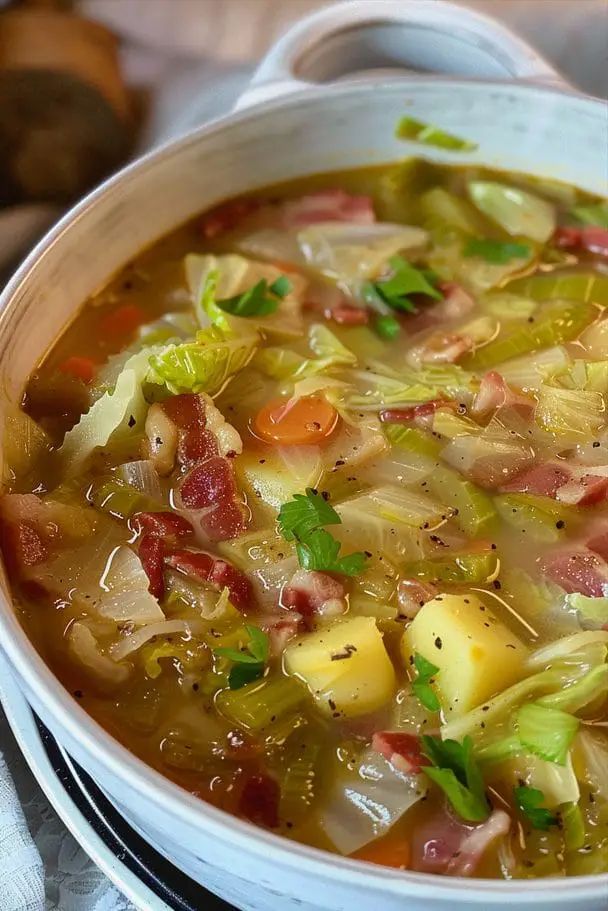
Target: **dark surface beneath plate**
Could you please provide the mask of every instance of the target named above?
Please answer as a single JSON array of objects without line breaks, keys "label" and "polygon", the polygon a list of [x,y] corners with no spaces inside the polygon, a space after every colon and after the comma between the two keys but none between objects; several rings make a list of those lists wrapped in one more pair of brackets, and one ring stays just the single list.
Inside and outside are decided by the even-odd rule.
[{"label": "dark surface beneath plate", "polygon": [[77,808],[115,857],[170,908],[179,911],[236,911],[235,908],[202,887],[177,869],[133,830],[106,798],[88,774],[72,760],[67,763],[55,739],[39,719],[35,716],[42,743],[56,774],[64,789]]}]

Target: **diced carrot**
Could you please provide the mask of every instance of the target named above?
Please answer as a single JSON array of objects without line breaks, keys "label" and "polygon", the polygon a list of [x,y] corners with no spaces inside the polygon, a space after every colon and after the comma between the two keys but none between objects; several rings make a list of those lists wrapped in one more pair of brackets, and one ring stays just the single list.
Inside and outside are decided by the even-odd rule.
[{"label": "diced carrot", "polygon": [[377,839],[366,845],[358,851],[351,855],[351,858],[398,869],[408,869],[410,860],[410,844],[404,840],[396,840],[393,835],[387,838]]},{"label": "diced carrot", "polygon": [[254,433],[267,442],[285,445],[315,445],[324,441],[335,431],[339,418],[337,411],[324,397],[314,395],[301,398],[292,403],[285,399],[274,400],[264,407],[257,415],[254,422]]},{"label": "diced carrot", "polygon": [[102,318],[99,328],[102,335],[114,339],[123,339],[133,334],[139,326],[147,320],[147,316],[144,310],[136,304],[126,304],[121,306]]},{"label": "diced carrot", "polygon": [[58,366],[59,371],[67,375],[72,376],[80,380],[85,384],[89,384],[95,376],[97,365],[91,358],[83,356],[71,356]]}]

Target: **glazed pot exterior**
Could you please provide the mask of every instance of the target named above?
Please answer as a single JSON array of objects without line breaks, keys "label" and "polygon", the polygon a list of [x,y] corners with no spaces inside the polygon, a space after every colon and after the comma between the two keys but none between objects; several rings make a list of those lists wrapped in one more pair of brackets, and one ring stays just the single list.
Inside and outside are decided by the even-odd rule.
[{"label": "glazed pot exterior", "polygon": [[[188,218],[230,196],[298,176],[394,161],[412,154],[455,163],[475,163],[563,180],[593,192],[606,193],[606,108],[599,101],[538,86],[422,77],[406,77],[305,90],[239,111],[137,161],[85,199],[35,249],[2,295],[0,318],[0,395],[3,406],[19,401],[28,374],[86,299],[134,255]],[[467,905],[505,910],[515,902],[519,911],[599,911],[608,907],[608,875],[575,879],[515,882],[450,879],[376,868],[298,845],[235,819],[189,795],[146,766],[103,731],[65,691],[31,645],[17,620],[5,579],[0,600],[0,643],[32,706],[59,741],[91,775],[133,826],[180,869],[240,908],[255,911],[337,911],[376,908],[386,911],[447,911]],[[394,138],[395,125],[405,113],[478,143],[478,150],[464,154],[414,146]]]}]

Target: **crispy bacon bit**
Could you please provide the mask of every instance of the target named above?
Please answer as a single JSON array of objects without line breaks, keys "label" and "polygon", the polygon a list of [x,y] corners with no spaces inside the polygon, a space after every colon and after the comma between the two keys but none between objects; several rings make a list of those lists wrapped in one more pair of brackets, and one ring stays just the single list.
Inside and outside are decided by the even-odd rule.
[{"label": "crispy bacon bit", "polygon": [[275,779],[267,775],[260,774],[251,776],[246,780],[239,802],[239,810],[242,815],[255,824],[269,828],[276,828],[279,824],[279,810],[280,788]]},{"label": "crispy bacon bit", "polygon": [[371,197],[351,195],[340,189],[327,189],[292,200],[288,200],[282,205],[283,225],[288,228],[298,228],[320,222],[334,221],[361,224],[371,224],[375,222],[375,215]]},{"label": "crispy bacon bit", "polygon": [[579,547],[554,553],[545,559],[541,565],[542,571],[568,593],[579,593],[591,597],[604,597],[608,595],[608,564],[599,555],[584,547]]},{"label": "crispy bacon bit", "polygon": [[513,407],[525,418],[530,417],[534,406],[532,400],[522,394],[514,393],[501,375],[495,371],[490,371],[482,378],[479,390],[476,395],[472,407],[473,415],[485,415],[504,407]]},{"label": "crispy bacon bit", "polygon": [[346,610],[345,591],[343,584],[329,574],[315,571],[298,570],[283,590],[281,597],[281,603],[284,608],[294,610],[303,617],[305,623],[310,626],[315,616],[332,617],[341,614]]},{"label": "crispy bacon bit", "polygon": [[402,732],[383,731],[374,733],[372,739],[372,748],[386,758],[395,769],[405,774],[418,774],[424,766],[430,765],[428,759],[422,754],[420,741],[417,736]]},{"label": "crispy bacon bit", "polygon": [[260,200],[252,199],[243,199],[230,201],[221,204],[208,212],[203,218],[201,225],[202,234],[207,239],[211,239],[223,233],[234,229],[246,218],[258,209],[262,204]]},{"label": "crispy bacon bit", "polygon": [[395,409],[385,409],[379,413],[380,420],[385,423],[400,424],[407,424],[418,418],[422,418],[430,416],[434,414],[437,409],[444,407],[455,407],[455,403],[445,400],[434,400],[405,408]]},{"label": "crispy bacon bit", "polygon": [[165,548],[165,544],[162,538],[155,534],[149,533],[143,535],[139,542],[138,554],[143,568],[149,580],[149,592],[160,601],[163,597],[165,589],[164,580],[164,569],[163,560]]},{"label": "crispy bacon bit", "polygon": [[178,438],[177,457],[182,467],[188,467],[218,454],[217,443],[214,436],[206,428],[205,400],[202,396],[188,393],[170,397],[162,405],[163,410],[178,429]]},{"label": "crispy bacon bit", "polygon": [[324,314],[326,319],[332,320],[341,325],[353,326],[358,325],[366,325],[369,321],[369,311],[364,308],[354,307],[343,305],[332,309],[327,309]]},{"label": "crispy bacon bit", "polygon": [[233,500],[236,495],[236,485],[231,465],[227,460],[216,456],[208,459],[193,467],[181,484],[180,489],[181,501],[186,508],[196,510],[218,505],[223,499]]},{"label": "crispy bacon bit", "polygon": [[175,542],[179,538],[192,536],[195,532],[191,524],[181,515],[167,511],[165,512],[147,512],[137,513],[131,520],[132,527],[138,534],[152,534],[162,538],[167,541]]},{"label": "crispy bacon bit", "polygon": [[165,565],[170,567],[184,574],[212,584],[220,591],[225,587],[229,589],[230,600],[237,609],[244,610],[252,609],[255,605],[253,593],[249,580],[244,573],[229,563],[202,551],[196,551],[180,550],[165,555]]},{"label": "crispy bacon bit", "polygon": [[400,579],[397,591],[397,598],[399,606],[399,616],[413,619],[424,604],[436,597],[439,593],[439,589],[430,583],[423,582],[415,579]]}]

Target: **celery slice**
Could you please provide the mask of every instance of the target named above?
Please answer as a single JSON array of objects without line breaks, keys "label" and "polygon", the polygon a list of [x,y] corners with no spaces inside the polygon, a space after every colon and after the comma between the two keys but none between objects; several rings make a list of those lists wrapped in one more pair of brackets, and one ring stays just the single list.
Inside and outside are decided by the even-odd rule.
[{"label": "celery slice", "polygon": [[414,561],[405,564],[403,571],[404,577],[417,578],[425,581],[456,584],[484,584],[496,578],[499,568],[499,561],[494,551],[490,552],[454,555],[452,559],[435,559],[431,558]]},{"label": "celery slice", "polygon": [[88,498],[97,509],[123,521],[131,517],[136,513],[145,511],[160,512],[159,503],[153,500],[134,488],[124,484],[113,478],[100,478],[93,483],[88,493]]},{"label": "celery slice", "polygon": [[470,202],[448,191],[442,187],[435,187],[421,195],[419,204],[427,226],[430,230],[447,226],[472,235],[483,234],[487,233],[487,223],[484,217],[479,214]]},{"label": "celery slice", "polygon": [[216,705],[219,711],[230,720],[252,731],[259,731],[298,708],[307,697],[307,690],[294,678],[282,676],[264,678],[237,690],[224,689],[216,697]]},{"label": "celery slice", "polygon": [[495,497],[494,504],[501,518],[518,531],[524,541],[528,538],[549,543],[559,541],[576,517],[575,511],[558,503],[550,498],[523,493],[508,493]]},{"label": "celery slice", "polygon": [[301,734],[297,731],[290,740],[288,749],[291,745],[291,740],[296,741],[296,747],[289,757],[281,783],[281,795],[279,813],[281,819],[288,823],[295,824],[301,822],[308,813],[315,798],[318,784],[318,769],[321,750],[321,743],[305,739],[311,733],[305,729]]},{"label": "celery slice", "polygon": [[416,454],[432,458],[436,458],[439,454],[441,447],[440,443],[428,434],[416,428],[399,425],[384,424],[383,429],[386,436],[391,444],[407,450]]},{"label": "celery slice", "polygon": [[507,336],[500,337],[476,351],[461,363],[466,370],[479,370],[491,368],[503,362],[538,349],[559,345],[576,338],[593,319],[596,314],[595,308],[590,304],[565,305],[561,302],[546,310],[536,322],[522,326]]},{"label": "celery slice", "polygon": [[438,497],[444,504],[458,510],[456,517],[457,524],[468,537],[475,537],[489,533],[495,523],[496,513],[491,499],[487,493],[479,488],[473,483],[464,479],[456,472],[438,465],[428,479],[428,485],[431,493]]},{"label": "celery slice", "polygon": [[558,271],[544,274],[540,273],[527,277],[515,279],[507,285],[506,291],[522,295],[537,301],[556,299],[575,301],[582,303],[594,303],[608,305],[608,276],[595,272],[571,272]]}]

